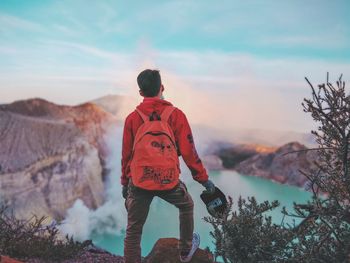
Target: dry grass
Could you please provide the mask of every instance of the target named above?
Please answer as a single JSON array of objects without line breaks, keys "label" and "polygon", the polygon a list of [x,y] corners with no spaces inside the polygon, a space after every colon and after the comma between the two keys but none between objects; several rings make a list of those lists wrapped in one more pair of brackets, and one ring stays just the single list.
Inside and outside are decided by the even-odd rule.
[{"label": "dry grass", "polygon": [[11,257],[23,260],[27,260],[31,258],[36,258],[44,260],[57,261],[62,261],[73,257],[83,250],[85,244],[73,240],[73,238],[66,235],[64,239],[61,238],[56,224],[52,225],[45,225],[44,222],[48,218],[44,216],[39,218],[34,215],[30,218],[26,220],[17,219],[7,206],[1,204],[0,209],[0,254],[7,255]]}]

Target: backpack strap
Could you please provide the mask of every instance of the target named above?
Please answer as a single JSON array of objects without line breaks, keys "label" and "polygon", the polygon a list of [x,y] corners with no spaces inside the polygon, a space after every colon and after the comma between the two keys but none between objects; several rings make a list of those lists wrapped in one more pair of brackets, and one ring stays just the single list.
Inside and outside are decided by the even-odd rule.
[{"label": "backpack strap", "polygon": [[163,111],[161,115],[161,121],[163,121],[167,122],[171,114],[175,109],[175,107],[173,106],[167,106]]},{"label": "backpack strap", "polygon": [[143,113],[143,112],[136,108],[136,111],[140,116],[143,120],[144,122],[148,122],[149,121],[149,117]]}]

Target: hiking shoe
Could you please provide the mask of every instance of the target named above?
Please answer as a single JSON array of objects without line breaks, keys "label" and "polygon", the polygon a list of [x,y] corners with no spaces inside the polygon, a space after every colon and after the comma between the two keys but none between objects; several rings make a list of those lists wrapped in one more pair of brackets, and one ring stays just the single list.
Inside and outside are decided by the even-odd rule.
[{"label": "hiking shoe", "polygon": [[194,254],[199,247],[200,243],[200,235],[197,233],[193,233],[192,246],[188,254],[186,255],[182,255],[182,252],[180,255],[180,261],[183,262],[190,262]]}]

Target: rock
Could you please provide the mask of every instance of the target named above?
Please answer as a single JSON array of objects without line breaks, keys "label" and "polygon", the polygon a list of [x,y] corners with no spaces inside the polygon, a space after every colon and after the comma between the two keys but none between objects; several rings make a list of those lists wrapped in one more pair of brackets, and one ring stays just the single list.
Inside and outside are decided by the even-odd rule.
[{"label": "rock", "polygon": [[[124,263],[124,260],[122,256],[115,255],[101,248],[94,245],[91,240],[87,240],[82,243],[86,246],[77,254],[77,255],[72,258],[63,260],[62,258],[59,262],[64,263],[120,263]],[[25,261],[25,262],[30,263],[57,263],[57,261],[52,261],[44,260],[37,258],[30,258]]]},{"label": "rock", "polygon": [[[174,238],[162,238],[157,241],[149,255],[144,259],[143,263],[180,263],[179,258],[178,243],[178,239]],[[198,249],[195,253],[190,263],[213,263],[214,261],[213,256],[210,252],[200,249]]]},{"label": "rock", "polygon": [[[97,253],[91,252],[87,250],[84,250],[72,259],[68,259],[60,261],[62,263],[114,263],[124,263],[124,259],[120,256],[114,255],[106,251]],[[46,260],[34,259],[29,259],[25,262],[28,263],[55,263],[58,261],[52,262]]]},{"label": "rock", "polygon": [[222,164],[224,168],[229,169],[234,169],[236,165],[237,165],[243,161],[257,154],[262,153],[267,153],[272,152],[277,148],[254,144],[237,144],[229,147],[223,147],[215,152],[215,156],[216,155],[222,160]]},{"label": "rock", "polygon": [[81,199],[90,208],[98,208],[104,201],[104,187],[101,175],[102,169],[98,155],[97,149],[92,146],[85,141],[76,142],[69,151],[68,148],[65,153],[57,154],[46,157],[33,163],[23,170],[13,173],[5,173],[0,176],[0,190],[2,198],[14,211],[17,218],[26,218],[32,214],[40,217],[45,215],[59,220],[63,219],[66,210],[72,206],[76,199]]},{"label": "rock", "polygon": [[103,253],[96,253],[88,251],[85,251],[73,259],[69,260],[65,260],[61,262],[64,263],[94,263],[98,262],[101,263],[124,263],[124,258],[120,256],[114,255],[110,253],[107,252]]},{"label": "rock", "polygon": [[[214,153],[222,160],[223,168],[236,170],[238,172],[244,175],[250,175],[264,178],[276,181],[280,183],[292,185],[305,188],[308,181],[307,179],[299,170],[306,172],[311,172],[316,169],[315,162],[317,158],[317,151],[307,151],[308,148],[304,145],[298,142],[291,142],[279,147],[272,147],[250,144],[245,145],[243,144],[232,145],[228,147],[223,147]],[[294,153],[286,154],[294,151],[299,151]]]},{"label": "rock", "polygon": [[60,220],[77,199],[81,199],[89,209],[95,209],[104,203],[104,179],[109,172],[105,166],[108,150],[104,135],[106,130],[117,121],[113,115],[103,110],[93,103],[86,103],[76,106],[67,106],[59,105],[40,99],[36,99],[17,101],[13,103],[0,105],[0,138],[1,142],[0,155],[0,199],[12,208],[17,218],[29,218],[33,213],[39,217],[44,215]]},{"label": "rock", "polygon": [[[308,180],[299,170],[306,172],[310,172],[316,169],[315,162],[317,158],[317,151],[307,151],[307,147],[297,142],[292,142],[277,148],[274,152],[256,154],[237,164],[234,168],[236,170],[241,174],[258,176],[276,181],[282,183],[301,187],[305,187]],[[288,152],[299,151],[294,153],[290,153]]]},{"label": "rock", "polygon": [[21,261],[11,258],[7,256],[0,255],[0,263],[23,263],[23,261]]}]

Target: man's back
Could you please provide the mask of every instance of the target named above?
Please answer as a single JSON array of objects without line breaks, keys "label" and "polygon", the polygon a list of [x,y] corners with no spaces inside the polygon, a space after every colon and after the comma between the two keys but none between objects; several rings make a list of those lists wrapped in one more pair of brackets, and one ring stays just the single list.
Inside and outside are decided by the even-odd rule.
[{"label": "man's back", "polygon": [[[178,155],[182,155],[183,159],[190,170],[194,179],[201,183],[207,181],[208,179],[207,173],[197,153],[194,143],[191,129],[184,113],[176,107],[168,119],[168,123],[174,133],[176,146],[178,151]],[[125,120],[123,140],[122,159],[122,175],[121,182],[124,186],[127,184],[130,173],[130,165],[132,150],[136,133],[139,128],[143,123],[142,117],[135,111],[131,112]],[[147,116],[151,116],[152,114],[160,116],[166,107],[173,105],[169,102],[158,98],[144,98],[143,102],[136,107]]]}]

